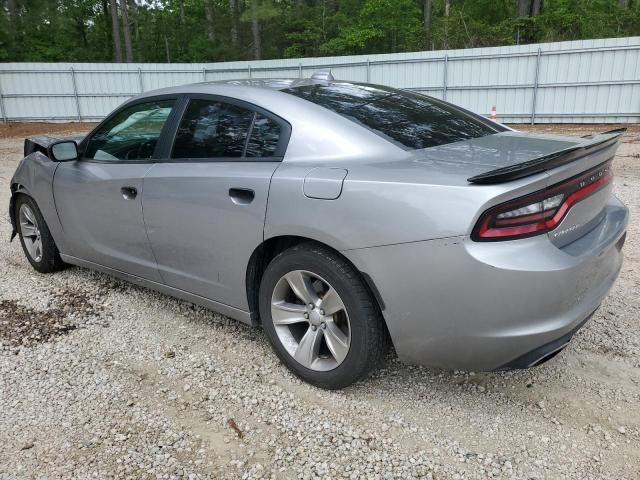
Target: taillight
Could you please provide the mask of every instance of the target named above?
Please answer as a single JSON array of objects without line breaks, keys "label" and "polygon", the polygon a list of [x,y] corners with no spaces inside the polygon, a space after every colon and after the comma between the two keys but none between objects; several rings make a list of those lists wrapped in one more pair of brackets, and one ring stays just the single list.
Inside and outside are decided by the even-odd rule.
[{"label": "taillight", "polygon": [[590,196],[611,182],[613,178],[611,166],[612,161],[608,161],[582,174],[547,188],[493,207],[482,214],[472,232],[472,239],[476,241],[492,241],[509,240],[537,235],[551,231],[559,225],[572,205]]}]

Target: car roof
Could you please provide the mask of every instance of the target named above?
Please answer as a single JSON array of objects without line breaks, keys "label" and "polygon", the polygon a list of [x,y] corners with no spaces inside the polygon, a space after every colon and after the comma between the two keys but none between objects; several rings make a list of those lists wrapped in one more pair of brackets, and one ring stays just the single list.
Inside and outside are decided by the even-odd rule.
[{"label": "car roof", "polygon": [[[306,86],[316,84],[325,84],[328,82],[309,79],[274,78],[276,79],[241,79],[223,80],[202,82],[195,85],[201,85],[222,86],[226,85],[241,86],[265,89],[280,90],[301,86]],[[347,82],[339,82],[343,84]]]},{"label": "car roof", "polygon": [[126,102],[123,106],[129,103],[160,96],[199,95],[215,95],[249,103],[275,115],[292,125],[292,133],[287,150],[287,158],[299,161],[316,161],[323,158],[366,158],[373,160],[379,156],[381,160],[403,150],[362,126],[329,109],[289,93],[281,91],[290,88],[317,85],[337,84],[350,88],[372,88],[367,84],[319,79],[247,79],[204,82],[170,87],[142,93]]},{"label": "car roof", "polygon": [[323,80],[310,78],[306,79],[276,78],[270,78],[266,79],[233,79],[201,82],[157,89],[145,92],[140,94],[135,97],[137,99],[159,95],[201,93],[220,94],[238,92],[236,93],[251,91],[280,91],[291,88],[318,85],[336,84],[347,87],[358,88],[374,87],[386,89],[392,89],[389,87],[382,87],[378,85],[356,82],[332,80]]}]

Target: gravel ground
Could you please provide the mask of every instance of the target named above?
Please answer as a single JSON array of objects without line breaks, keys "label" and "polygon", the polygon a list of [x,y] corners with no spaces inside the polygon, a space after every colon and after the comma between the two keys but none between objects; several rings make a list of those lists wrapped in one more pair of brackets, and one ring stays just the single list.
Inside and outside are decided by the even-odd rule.
[{"label": "gravel ground", "polygon": [[[16,242],[8,243],[10,227],[5,214],[0,218],[0,403],[0,479],[37,478],[362,478],[429,478],[438,479],[511,478],[636,479],[640,477],[640,337],[639,329],[640,127],[627,133],[616,160],[616,192],[631,209],[632,218],[625,250],[626,260],[620,279],[594,317],[561,355],[540,367],[527,371],[494,373],[443,372],[403,365],[393,358],[371,378],[341,392],[325,392],[297,381],[274,357],[260,329],[252,329],[207,310],[76,267],[50,276],[33,272]],[[0,138],[0,188],[8,193],[8,182],[21,155],[21,138]],[[592,127],[544,126],[543,131],[585,133]]]}]

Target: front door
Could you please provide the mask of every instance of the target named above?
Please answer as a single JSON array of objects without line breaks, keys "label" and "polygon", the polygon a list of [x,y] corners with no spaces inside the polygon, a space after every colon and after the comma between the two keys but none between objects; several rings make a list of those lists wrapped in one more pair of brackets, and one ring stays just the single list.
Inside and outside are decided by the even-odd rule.
[{"label": "front door", "polygon": [[251,253],[262,243],[268,192],[271,178],[283,156],[289,127],[283,121],[249,105],[218,97],[199,97],[191,99],[178,126],[172,148],[167,150],[165,159],[155,164],[145,176],[142,202],[147,231],[163,281],[170,286],[240,309],[248,310],[246,291],[246,270]]},{"label": "front door", "polygon": [[155,281],[161,281],[146,234],[143,218],[141,201],[144,176],[153,165],[155,152],[164,126],[176,100],[162,98],[154,101],[146,100],[123,108],[103,122],[80,147],[82,154],[80,160],[61,163],[56,170],[53,185],[55,203],[71,255],[83,260]]}]

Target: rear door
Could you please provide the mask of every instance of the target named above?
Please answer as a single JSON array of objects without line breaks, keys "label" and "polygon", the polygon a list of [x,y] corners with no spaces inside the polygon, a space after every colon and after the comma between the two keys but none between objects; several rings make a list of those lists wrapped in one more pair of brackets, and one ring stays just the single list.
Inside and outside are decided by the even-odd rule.
[{"label": "rear door", "polygon": [[162,161],[154,165],[145,176],[142,203],[147,231],[163,282],[171,286],[237,308],[248,310],[246,294],[246,270],[250,256],[263,239],[264,220],[271,177],[282,159],[290,131],[288,124],[270,113],[248,104],[227,98],[210,96],[193,96],[189,101],[175,130],[173,145],[168,146]]},{"label": "rear door", "polygon": [[142,212],[141,194],[144,175],[152,167],[162,134],[167,124],[177,98],[160,97],[129,104],[106,119],[80,146],[81,156],[79,160],[61,163],[55,173],[53,185],[55,204],[65,235],[65,240],[73,256],[83,260],[155,281],[160,279],[146,234]]}]

